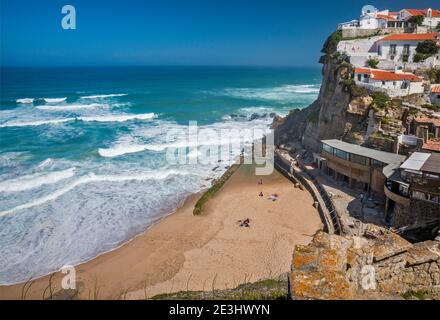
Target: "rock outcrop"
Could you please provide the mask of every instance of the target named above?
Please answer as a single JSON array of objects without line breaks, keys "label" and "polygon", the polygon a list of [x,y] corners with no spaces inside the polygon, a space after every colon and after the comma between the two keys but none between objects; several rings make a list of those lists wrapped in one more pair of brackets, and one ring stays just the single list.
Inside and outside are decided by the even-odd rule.
[{"label": "rock outcrop", "polygon": [[370,226],[362,236],[346,236],[330,235],[321,231],[316,234],[312,242],[307,246],[296,246],[293,256],[290,280],[290,294],[293,299],[333,299],[394,298],[400,298],[412,292],[422,293],[432,298],[440,298],[440,243],[435,241],[427,241],[413,245],[396,234],[381,228]]}]

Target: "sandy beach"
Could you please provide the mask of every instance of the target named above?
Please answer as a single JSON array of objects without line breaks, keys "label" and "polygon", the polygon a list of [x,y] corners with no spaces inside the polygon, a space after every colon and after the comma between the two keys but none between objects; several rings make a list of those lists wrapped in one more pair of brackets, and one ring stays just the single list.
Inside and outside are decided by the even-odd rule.
[{"label": "sandy beach", "polygon": [[[263,185],[258,184],[260,177],[256,177],[252,166],[244,165],[232,176],[219,193],[209,201],[202,216],[193,216],[194,205],[200,195],[191,196],[181,208],[156,224],[145,232],[123,246],[76,267],[77,285],[80,299],[144,299],[158,294],[176,292],[184,290],[205,290],[233,288],[240,284],[278,276],[289,271],[292,252],[295,244],[307,244],[315,232],[322,227],[318,212],[314,209],[312,198],[308,192],[297,189],[285,178],[277,172],[263,178]],[[48,298],[49,276],[33,281],[25,299],[42,299],[45,290]],[[24,284],[0,287],[0,299],[21,299]],[[57,272],[52,279],[52,292],[60,292],[62,274]],[[250,228],[240,227],[238,221],[250,218]],[[273,194],[277,194],[279,198],[276,202],[268,199]],[[259,193],[263,192],[264,196],[260,198]]]}]

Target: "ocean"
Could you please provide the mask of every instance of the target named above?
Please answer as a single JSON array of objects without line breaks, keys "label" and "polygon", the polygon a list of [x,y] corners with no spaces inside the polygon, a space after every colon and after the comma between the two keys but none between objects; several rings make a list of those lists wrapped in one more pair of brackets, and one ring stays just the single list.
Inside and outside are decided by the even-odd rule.
[{"label": "ocean", "polygon": [[[196,121],[199,129],[198,144],[206,147],[217,141],[207,134],[224,130],[267,129],[270,125],[274,114],[285,115],[292,109],[306,107],[318,97],[322,71],[318,68],[184,67],[103,67],[99,68],[1,68],[0,84],[0,285],[13,284],[48,274],[66,265],[75,265],[119,247],[179,207],[188,196],[209,187],[214,179],[220,177],[238,154],[230,154],[231,159],[214,163],[191,161],[175,163],[166,158],[170,148],[179,148],[187,153],[188,158],[197,159],[200,151],[191,147],[185,134],[190,121]],[[250,144],[255,137],[248,136],[241,140],[241,144]]]}]

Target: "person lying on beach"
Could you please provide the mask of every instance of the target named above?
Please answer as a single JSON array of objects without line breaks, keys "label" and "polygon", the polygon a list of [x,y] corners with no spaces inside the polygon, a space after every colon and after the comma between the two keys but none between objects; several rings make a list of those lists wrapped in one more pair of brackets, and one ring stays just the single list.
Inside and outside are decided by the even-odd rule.
[{"label": "person lying on beach", "polygon": [[260,192],[259,197],[263,197],[264,196],[263,192]]},{"label": "person lying on beach", "polygon": [[238,226],[243,227],[250,228],[250,219],[248,218],[244,220],[240,220],[237,222],[241,225]]},{"label": "person lying on beach", "polygon": [[273,201],[273,202],[277,201],[279,197],[278,196],[277,194],[272,194],[268,199]]},{"label": "person lying on beach", "polygon": [[263,185],[263,180],[261,178],[258,183],[259,185]]}]

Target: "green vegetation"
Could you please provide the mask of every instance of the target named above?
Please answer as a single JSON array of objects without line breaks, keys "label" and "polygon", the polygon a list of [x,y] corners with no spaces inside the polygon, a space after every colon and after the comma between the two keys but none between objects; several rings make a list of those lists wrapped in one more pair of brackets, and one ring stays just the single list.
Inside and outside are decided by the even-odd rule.
[{"label": "green vegetation", "polygon": [[201,215],[205,204],[221,189],[229,178],[239,169],[240,165],[241,164],[235,164],[230,167],[220,179],[214,183],[210,189],[198,200],[195,206],[193,213],[195,215]]},{"label": "green vegetation", "polygon": [[401,295],[406,300],[415,300],[413,299],[422,300],[426,300],[428,295],[428,292],[424,291],[413,291],[411,290]]},{"label": "green vegetation", "polygon": [[435,28],[436,31],[440,31],[440,21]]},{"label": "green vegetation", "polygon": [[417,26],[422,26],[424,20],[424,16],[422,15],[418,15],[416,16],[412,16],[409,20],[408,18],[408,22],[413,24]]},{"label": "green vegetation", "polygon": [[376,58],[369,58],[366,62],[366,64],[368,67],[376,69],[379,63],[379,60]]},{"label": "green vegetation", "polygon": [[428,73],[429,81],[430,79],[431,83],[440,83],[440,69],[433,68],[429,70]]},{"label": "green vegetation", "polygon": [[391,101],[390,97],[385,93],[381,92],[373,92],[371,95],[373,99],[373,103],[374,107],[376,110],[380,110],[387,109]]},{"label": "green vegetation", "polygon": [[372,134],[371,133],[370,139],[381,140],[386,140],[393,141],[395,140],[391,137],[383,134],[382,132],[377,131]]},{"label": "green vegetation", "polygon": [[228,290],[212,290],[207,292],[199,291],[183,291],[172,294],[163,294],[152,297],[152,300],[288,300],[288,285],[287,280],[274,280],[270,279],[268,280],[264,280],[254,283],[249,283],[241,285],[234,289]]},{"label": "green vegetation", "polygon": [[419,62],[423,61],[432,56],[438,53],[439,49],[437,46],[436,42],[433,40],[426,40],[424,41],[419,43],[416,49],[416,53],[414,57],[414,62]]},{"label": "green vegetation", "polygon": [[325,42],[322,50],[320,51],[328,55],[335,53],[337,50],[338,43],[342,40],[342,32],[343,31],[339,30],[330,35]]},{"label": "green vegetation", "polygon": [[421,108],[423,108],[434,111],[435,112],[440,112],[440,107],[430,104],[425,104],[421,106],[423,107]]}]

